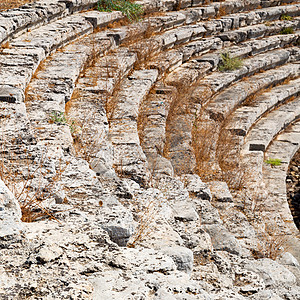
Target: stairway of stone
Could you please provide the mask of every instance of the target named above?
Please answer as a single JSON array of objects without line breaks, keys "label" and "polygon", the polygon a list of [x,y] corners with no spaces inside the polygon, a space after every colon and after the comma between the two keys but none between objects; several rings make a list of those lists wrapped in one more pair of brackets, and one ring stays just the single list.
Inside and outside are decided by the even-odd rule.
[{"label": "stairway of stone", "polygon": [[[227,77],[221,72],[214,72],[210,75],[206,76],[198,81],[194,92],[186,102],[185,107],[178,112],[178,117],[169,121],[170,134],[165,151],[179,172],[183,166],[183,173],[191,172],[196,169],[196,159],[192,150],[193,142],[197,152],[201,150],[202,144],[197,141],[201,139],[201,135],[205,134],[207,130],[214,128],[215,138],[211,138],[212,143],[214,139],[218,139],[218,130],[224,121],[238,104],[243,102],[246,98],[262,89],[267,87],[277,82],[283,81],[290,76],[296,76],[299,72],[297,64],[292,64],[282,65],[293,60],[293,50],[298,48],[292,48],[281,49],[259,54],[251,58],[244,60],[244,64],[242,68],[228,73]],[[203,145],[211,150],[210,156],[214,157],[214,148],[216,152],[216,145]],[[181,161],[179,156],[188,157],[186,161]],[[254,73],[263,70],[268,70],[262,73],[254,74]],[[210,157],[206,158],[210,163]],[[235,81],[243,79],[236,83]],[[203,132],[199,128],[203,128]],[[183,134],[183,138],[179,137]]]},{"label": "stairway of stone", "polygon": [[[46,201],[38,198],[36,212],[45,211],[49,218],[40,218],[36,223],[21,223],[16,197],[6,188],[13,179],[2,170],[0,183],[1,193],[5,195],[4,209],[0,208],[0,215],[5,225],[1,230],[0,295],[13,299],[219,299],[296,299],[300,294],[300,273],[297,253],[283,248],[277,253],[270,253],[270,240],[264,238],[245,207],[241,209],[237,196],[220,177],[211,177],[209,182],[202,182],[196,143],[206,143],[213,164],[219,150],[220,137],[225,123],[227,131],[238,134],[239,145],[243,145],[242,136],[250,140],[263,121],[278,119],[272,131],[263,134],[265,155],[273,156],[272,147],[281,141],[289,143],[289,161],[297,149],[299,108],[299,24],[300,6],[299,1],[235,1],[138,1],[145,8],[145,15],[139,23],[127,24],[120,12],[102,12],[91,10],[98,2],[93,0],[40,0],[0,14],[0,38],[2,45],[0,56],[0,103],[2,160],[13,172],[14,180],[21,189],[25,178],[30,182],[29,196],[47,194]],[[219,73],[220,55],[227,52],[245,60],[242,69]],[[239,112],[253,97],[260,109],[239,125]],[[280,189],[282,204],[281,216],[286,223],[293,221],[288,214],[283,181]],[[279,174],[272,173],[266,166],[261,173],[267,186],[272,187]],[[210,124],[210,139],[198,140],[197,131]],[[297,245],[296,231],[289,230],[291,244]],[[266,201],[265,218],[269,216],[271,204]],[[14,215],[5,215],[8,207],[15,207]],[[294,34],[280,34],[288,27],[294,30]],[[13,239],[21,228],[23,235]],[[14,226],[8,230],[10,221]]]},{"label": "stairway of stone", "polygon": [[[294,228],[294,230],[297,234],[297,230],[294,225],[293,220],[293,216],[290,212],[287,199],[286,183],[285,180],[288,168],[292,159],[299,149],[300,142],[299,133],[299,117],[298,120],[294,121],[275,137],[265,152],[265,159],[274,158],[281,160],[281,165],[274,167],[265,163],[262,168],[263,178],[270,195],[269,199],[270,203],[267,202],[263,204],[270,207],[267,210],[270,214],[273,209],[273,214],[279,214],[284,223],[288,223],[290,228]],[[297,246],[299,247],[299,241],[294,240],[293,253],[298,260],[299,258],[299,252]],[[274,198],[276,201],[274,204]]]},{"label": "stairway of stone", "polygon": [[[263,182],[265,189],[268,193],[268,197],[263,201],[264,209],[264,213],[271,215],[270,219],[277,222],[285,222],[279,226],[283,232],[297,232],[288,204],[286,200],[285,181],[286,174],[289,163],[296,151],[298,146],[297,137],[297,126],[291,126],[295,121],[299,120],[299,97],[290,100],[262,116],[256,123],[255,121],[245,138],[243,147],[241,151],[243,160],[252,167],[253,176],[251,185],[253,189],[253,182]],[[286,144],[281,144],[282,148],[278,158],[272,149],[276,149],[276,145],[285,137],[289,136],[290,131],[291,140],[287,139]],[[266,166],[268,159],[282,159],[284,167],[270,166]],[[281,175],[276,178],[276,172]],[[280,194],[277,190],[277,186],[281,192]],[[288,132],[285,135],[285,127]],[[280,176],[282,178],[277,181]],[[282,179],[284,183],[280,183]],[[291,145],[290,148],[286,145]]]}]

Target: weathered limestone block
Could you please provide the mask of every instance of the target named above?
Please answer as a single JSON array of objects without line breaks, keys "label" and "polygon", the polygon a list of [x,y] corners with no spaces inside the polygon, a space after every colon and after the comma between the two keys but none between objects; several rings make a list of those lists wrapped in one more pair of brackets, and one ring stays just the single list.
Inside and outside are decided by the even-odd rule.
[{"label": "weathered limestone block", "polygon": [[194,174],[185,174],[180,177],[181,180],[184,184],[186,189],[187,189],[191,196],[194,196],[203,200],[209,200],[209,202],[212,198],[212,195],[210,190],[208,184],[203,182],[202,181],[198,175]]},{"label": "weathered limestone block", "polygon": [[151,173],[153,173],[153,175],[158,175],[158,174],[171,176],[172,177],[174,176],[174,172],[173,167],[170,161],[164,157],[156,153],[146,152],[144,149],[145,154],[146,154],[149,167]]},{"label": "weathered limestone block", "polygon": [[188,273],[191,273],[193,268],[193,259],[194,261],[193,252],[189,249],[184,247],[178,246],[175,246],[167,248],[162,248],[162,252],[167,255],[171,257],[174,261],[179,271],[184,271]]},{"label": "weathered limestone block", "polygon": [[226,182],[216,181],[211,181],[213,182],[209,182],[209,186],[212,196],[213,200],[223,202],[232,202],[233,200],[233,198],[229,190],[228,186]]},{"label": "weathered limestone block", "polygon": [[103,12],[97,11],[93,10],[95,11],[89,11],[85,13],[82,14],[86,19],[88,21],[92,24],[94,28],[105,26],[111,22],[117,21],[123,17],[121,12],[117,11],[109,12]]},{"label": "weathered limestone block", "polygon": [[[257,97],[254,104],[250,106],[243,106],[239,108],[234,111],[232,120],[228,126],[227,124],[227,129],[236,134],[243,136],[247,134],[250,128],[259,117],[268,110],[277,105],[284,102],[289,98],[295,96],[299,93],[300,89],[300,79],[295,79],[286,84],[275,87],[271,90]],[[296,75],[300,70],[300,66],[295,73]],[[295,64],[296,68],[298,65]]]},{"label": "weathered limestone block", "polygon": [[276,260],[277,262],[285,266],[289,266],[300,267],[300,265],[298,261],[292,254],[288,252],[283,252]]},{"label": "weathered limestone block", "polygon": [[21,217],[21,210],[19,204],[16,199],[12,193],[7,187],[1,179],[0,181],[0,237],[11,236],[19,233],[22,228]]},{"label": "weathered limestone block", "polygon": [[223,225],[219,224],[214,224],[210,225],[205,225],[205,230],[210,234],[212,241],[213,246],[215,250],[227,251],[228,252],[233,254],[240,255],[242,251],[242,249],[238,241]]},{"label": "weathered limestone block", "polygon": [[42,263],[46,263],[57,259],[64,253],[63,249],[56,244],[51,244],[53,245],[48,245],[41,248],[40,248],[38,253],[37,254],[37,260]]},{"label": "weathered limestone block", "polygon": [[296,119],[300,116],[300,100],[299,98],[291,102],[268,114],[268,116],[262,118],[249,133],[247,137],[246,147],[249,147],[249,151],[265,151],[265,150],[275,135],[283,128]]},{"label": "weathered limestone block", "polygon": [[283,266],[270,259],[266,258],[262,259],[259,259],[249,263],[245,265],[245,268],[259,274],[259,275],[264,281],[267,287],[270,286],[277,286],[286,285],[288,286],[293,284],[297,281],[296,280],[295,276],[287,269]]},{"label": "weathered limestone block", "polygon": [[208,224],[208,225],[217,224],[221,224],[223,223],[220,217],[218,210],[212,206],[212,204],[207,200],[203,200],[201,201],[197,201],[196,203],[197,209],[201,218],[201,223],[205,225]]},{"label": "weathered limestone block", "polygon": [[129,239],[133,234],[136,228],[136,223],[134,222],[132,213],[119,203],[115,199],[115,205],[110,204],[106,203],[104,207],[100,211],[101,215],[98,221],[101,226],[109,235],[112,241],[118,245],[122,247],[126,246]]},{"label": "weathered limestone block", "polygon": [[174,217],[176,220],[185,221],[183,222],[195,221],[199,219],[199,216],[194,208],[192,203],[186,202],[177,202],[171,205],[174,210]]},{"label": "weathered limestone block", "polygon": [[145,155],[142,150],[140,145],[137,127],[137,121],[140,103],[147,94],[154,83],[158,74],[157,70],[144,70],[140,71],[136,71],[128,78],[123,83],[121,89],[116,98],[116,104],[110,119],[110,138],[115,148],[115,154],[114,163],[118,171],[128,176],[131,176],[141,184],[146,184],[150,176]]},{"label": "weathered limestone block", "polygon": [[11,44],[14,47],[39,48],[45,49],[44,50],[47,55],[57,48],[78,37],[87,33],[91,33],[93,27],[84,17],[78,16],[70,16],[55,22],[33,30],[15,39]]}]

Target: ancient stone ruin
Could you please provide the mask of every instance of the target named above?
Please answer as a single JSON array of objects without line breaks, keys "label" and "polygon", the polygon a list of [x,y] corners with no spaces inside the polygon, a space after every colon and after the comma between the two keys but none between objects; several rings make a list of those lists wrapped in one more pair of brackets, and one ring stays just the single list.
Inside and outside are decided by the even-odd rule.
[{"label": "ancient stone ruin", "polygon": [[0,299],[193,300],[213,300],[241,299],[300,300],[300,241],[299,237],[300,203],[299,173],[300,121],[300,1],[284,0],[235,0],[217,1],[195,0],[139,0],[144,12],[139,21],[131,22],[119,11],[97,11],[97,0],[38,0],[0,12],[0,259]]}]

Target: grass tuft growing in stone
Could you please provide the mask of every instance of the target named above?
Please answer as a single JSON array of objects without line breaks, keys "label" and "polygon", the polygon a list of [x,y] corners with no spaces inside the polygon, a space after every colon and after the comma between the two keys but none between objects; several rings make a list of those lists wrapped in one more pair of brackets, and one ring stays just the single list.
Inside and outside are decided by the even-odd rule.
[{"label": "grass tuft growing in stone", "polygon": [[281,159],[274,159],[270,158],[267,160],[265,160],[265,163],[270,164],[272,166],[277,166],[281,165],[282,161]]},{"label": "grass tuft growing in stone", "polygon": [[219,71],[221,71],[222,72],[235,70],[241,68],[243,64],[242,59],[241,59],[237,57],[233,58],[233,56],[232,58],[229,52],[226,52],[221,54],[221,62],[218,67]]},{"label": "grass tuft growing in stone", "polygon": [[294,29],[291,27],[285,27],[287,28],[283,28],[280,32],[280,34],[284,35],[285,34],[293,34],[294,33]]},{"label": "grass tuft growing in stone", "polygon": [[64,112],[61,112],[55,111],[51,113],[50,119],[51,123],[66,124],[67,124],[67,120],[65,116]]},{"label": "grass tuft growing in stone", "polygon": [[283,14],[282,16],[281,14],[280,20],[287,20],[288,21],[293,20],[293,17],[285,14]]},{"label": "grass tuft growing in stone", "polygon": [[69,126],[71,133],[72,134],[73,134],[79,131],[79,127],[78,126],[74,120],[71,120],[67,118],[64,112],[55,111],[51,113],[50,118],[50,123],[63,124],[69,125]]},{"label": "grass tuft growing in stone", "polygon": [[128,0],[99,0],[98,2],[97,9],[100,11],[110,12],[113,11],[120,11],[127,17],[130,22],[136,22],[140,20],[140,18],[144,12],[143,7],[139,4],[132,2]]}]

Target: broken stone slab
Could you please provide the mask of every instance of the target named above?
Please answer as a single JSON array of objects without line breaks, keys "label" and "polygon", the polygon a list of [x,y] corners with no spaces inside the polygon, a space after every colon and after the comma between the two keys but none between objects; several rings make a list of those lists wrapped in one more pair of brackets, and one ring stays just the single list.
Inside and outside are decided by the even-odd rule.
[{"label": "broken stone slab", "polygon": [[223,202],[233,202],[233,198],[229,190],[228,186],[226,182],[217,181],[213,181],[208,183],[212,197],[213,200]]},{"label": "broken stone slab", "polygon": [[177,87],[180,83],[188,82],[189,84],[193,84],[194,82],[202,77],[204,77],[212,68],[211,64],[207,62],[199,62],[198,59],[196,60],[191,60],[186,63],[185,63],[166,76],[165,81],[166,84]]},{"label": "broken stone slab", "polygon": [[[0,178],[0,237],[2,238],[8,236],[19,234],[23,227],[21,220],[21,211],[20,206],[16,199],[12,193]],[[12,180],[14,179],[9,179]]]},{"label": "broken stone slab", "polygon": [[118,11],[109,12],[103,12],[97,11],[93,10],[95,11],[89,11],[85,13],[81,14],[81,15],[85,17],[87,21],[88,21],[92,24],[94,28],[102,27],[105,26],[111,22],[117,21],[124,17],[123,16],[122,13]]},{"label": "broken stone slab", "polygon": [[200,219],[194,221],[184,222],[177,220],[172,220],[172,226],[174,229],[180,236],[183,241],[183,245],[189,249],[190,249],[195,253],[202,253],[202,251],[209,251],[207,252],[213,251],[213,247],[211,241],[210,235],[202,228],[204,228]]},{"label": "broken stone slab", "polygon": [[212,225],[205,225],[205,229],[209,234],[211,237],[212,242],[214,250],[225,251],[236,255],[240,255],[242,253],[242,249],[238,241],[223,225],[219,224],[214,224]]},{"label": "broken stone slab", "polygon": [[[29,82],[34,71],[38,65],[35,60],[31,57],[21,55],[18,57],[14,55],[4,55],[0,57],[0,63],[1,67],[0,72],[0,78],[1,84],[14,86],[20,88],[24,91]],[[20,67],[23,68],[21,73],[20,71]]]},{"label": "broken stone slab", "polygon": [[275,292],[271,290],[262,290],[253,295],[250,299],[255,300],[267,300],[271,299],[278,300],[283,300],[283,298],[281,297]]},{"label": "broken stone slab", "polygon": [[180,177],[180,178],[183,183],[184,183],[185,187],[191,195],[195,195],[194,196],[203,200],[209,200],[209,202],[212,198],[212,195],[210,190],[208,184],[203,182],[199,176],[195,174],[185,174]]},{"label": "broken stone slab", "polygon": [[[198,40],[200,41],[194,41],[189,43],[185,46],[181,47],[180,51],[182,52],[183,56],[183,61],[187,61],[193,56],[204,54],[206,52],[211,49],[211,50],[219,48],[222,46],[222,40],[218,38],[214,37],[207,37],[209,38],[205,38]],[[205,31],[204,27],[203,29],[203,33]]]},{"label": "broken stone slab", "polygon": [[211,201],[205,200],[199,201],[197,200],[195,204],[196,204],[197,210],[200,216],[201,224],[205,224],[203,225],[210,224],[221,224],[223,223],[220,217],[220,215],[218,211],[215,207],[214,208],[210,202]]},{"label": "broken stone slab", "polygon": [[170,11],[172,12],[167,12],[163,15],[161,16],[151,17],[151,15],[149,19],[150,25],[156,31],[173,28],[184,24],[186,20],[186,16],[181,12],[180,12]]},{"label": "broken stone slab", "polygon": [[148,67],[153,69],[157,69],[158,70],[160,75],[162,76],[165,72],[174,70],[176,68],[182,64],[183,54],[178,50],[172,50],[165,52],[161,53],[152,61],[148,64]]},{"label": "broken stone slab", "polygon": [[289,252],[284,252],[275,260],[282,265],[288,266],[292,266],[300,268],[300,265],[297,259]]},{"label": "broken stone slab", "polygon": [[174,262],[170,256],[159,251],[153,249],[137,248],[125,248],[121,251],[116,251],[110,252],[105,254],[105,258],[108,263],[113,266],[124,269],[135,269],[140,270],[144,272],[148,272],[163,271],[167,273],[175,270],[176,266]]},{"label": "broken stone slab", "polygon": [[90,161],[90,164],[93,170],[96,172],[97,176],[111,177],[115,177],[116,175],[112,167],[113,165],[114,150],[113,145],[108,141],[104,141],[106,142],[102,144],[99,150],[96,154],[94,158]]},{"label": "broken stone slab", "polygon": [[170,161],[164,157],[158,154],[144,151],[147,157],[147,159],[150,171],[154,175],[159,175],[159,174],[163,175],[167,175],[171,177],[175,176],[174,175],[174,172],[173,167]]},{"label": "broken stone slab", "polygon": [[[254,228],[249,222],[244,214],[238,210],[234,208],[230,208],[232,209],[224,210],[220,210],[220,214],[221,214],[224,225],[234,236],[240,240],[241,239],[248,239],[251,243],[251,240],[254,240],[254,242],[257,242],[256,237],[256,233]],[[256,247],[256,244],[254,244],[253,247]]]},{"label": "broken stone slab", "polygon": [[183,222],[195,221],[199,219],[199,216],[194,208],[192,203],[188,202],[184,202],[180,201],[181,202],[176,202],[171,205],[174,211],[174,217],[176,220],[185,221]]},{"label": "broken stone slab", "polygon": [[171,246],[173,247],[163,248],[161,250],[162,252],[173,259],[179,271],[183,271],[189,273],[191,273],[193,268],[193,260],[194,262],[193,252],[189,249],[184,247],[178,246]]},{"label": "broken stone slab", "polygon": [[247,263],[245,266],[245,268],[254,272],[258,274],[264,281],[266,285],[266,287],[287,285],[287,286],[295,284],[296,280],[295,276],[288,269],[274,261],[268,258],[262,258],[264,259],[260,259]]},{"label": "broken stone slab", "polygon": [[[94,288],[94,295],[95,299],[104,299],[103,297],[114,300],[123,299],[131,299],[133,294],[136,297],[148,297],[150,294],[153,299],[158,300],[162,299],[166,300],[173,299],[179,300],[183,298],[189,300],[194,300],[199,299],[208,300],[212,300],[208,293],[203,289],[203,285],[195,280],[190,280],[190,275],[184,272],[175,270],[167,271],[160,271],[156,269],[153,271],[144,272],[139,269],[129,272],[120,268],[108,268],[100,273],[90,277],[89,280],[93,282]],[[143,261],[148,262],[155,262],[155,257],[148,255],[146,251],[144,251]],[[162,266],[166,256],[161,254],[156,254],[158,266]],[[140,264],[147,270],[148,265]],[[157,289],[153,295],[153,286]],[[159,259],[160,255],[163,262],[159,263]],[[137,255],[138,259],[140,263],[139,255]],[[144,258],[148,256],[148,260]],[[124,276],[124,271],[127,274]],[[190,292],[192,289],[193,293]]]},{"label": "broken stone slab", "polygon": [[[16,142],[20,144],[28,144],[28,142],[34,142],[34,138],[30,130],[28,118],[25,105],[23,101],[23,92],[19,89],[10,87],[6,87],[4,91],[12,91],[8,94],[3,92],[2,96],[5,101],[0,101],[0,119],[2,119],[1,123],[2,135],[0,139],[4,142],[7,147],[12,143]],[[9,101],[17,101],[14,103]]]},{"label": "broken stone slab", "polygon": [[23,91],[21,89],[7,85],[0,84],[0,102],[13,103],[23,103],[25,98]]},{"label": "broken stone slab", "polygon": [[101,215],[98,221],[103,229],[108,233],[112,241],[121,247],[125,247],[130,237],[133,235],[136,228],[136,223],[134,222],[132,213],[120,204],[114,206],[101,208]]},{"label": "broken stone slab", "polygon": [[55,244],[51,244],[53,245],[47,245],[40,248],[38,253],[37,254],[37,261],[43,264],[54,260],[59,258],[63,253],[64,252],[62,248]]}]

